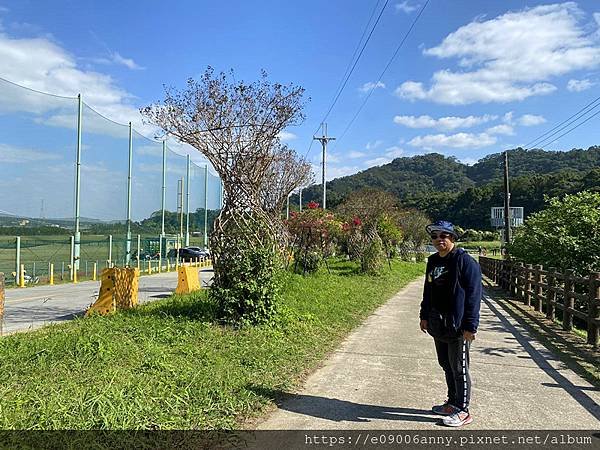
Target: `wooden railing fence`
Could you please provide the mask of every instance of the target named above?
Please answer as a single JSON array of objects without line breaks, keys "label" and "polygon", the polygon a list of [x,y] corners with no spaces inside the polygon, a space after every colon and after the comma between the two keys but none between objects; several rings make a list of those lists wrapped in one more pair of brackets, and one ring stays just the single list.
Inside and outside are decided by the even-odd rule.
[{"label": "wooden railing fence", "polygon": [[541,265],[533,265],[515,261],[496,259],[481,256],[479,260],[482,272],[485,276],[516,298],[522,300],[526,305],[534,307],[536,311],[545,312],[547,318],[554,321],[556,317],[556,310],[562,311],[562,328],[569,331],[573,330],[573,318],[576,317],[587,323],[587,342],[595,347],[599,347],[600,335],[600,272],[593,272],[585,277],[577,276],[572,270],[562,274],[552,267],[546,269]]}]

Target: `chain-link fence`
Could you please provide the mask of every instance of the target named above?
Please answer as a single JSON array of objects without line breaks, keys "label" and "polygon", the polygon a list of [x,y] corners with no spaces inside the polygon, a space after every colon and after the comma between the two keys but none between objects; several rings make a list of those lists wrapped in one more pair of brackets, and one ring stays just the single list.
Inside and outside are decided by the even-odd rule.
[{"label": "chain-link fence", "polygon": [[[55,280],[70,281],[76,269],[80,279],[92,277],[93,271],[112,265],[134,265],[139,258],[165,257],[170,247],[187,245],[208,246],[205,237],[210,232],[214,218],[221,206],[221,182],[198,157],[197,152],[180,153],[182,146],[175,142],[158,141],[145,136],[130,124],[119,123],[93,109],[79,97],[64,97],[39,92],[0,79],[0,224],[0,272],[7,273],[7,284],[11,285],[23,264],[27,283],[43,283],[49,280],[51,266]],[[131,120],[140,123],[138,117]]]}]

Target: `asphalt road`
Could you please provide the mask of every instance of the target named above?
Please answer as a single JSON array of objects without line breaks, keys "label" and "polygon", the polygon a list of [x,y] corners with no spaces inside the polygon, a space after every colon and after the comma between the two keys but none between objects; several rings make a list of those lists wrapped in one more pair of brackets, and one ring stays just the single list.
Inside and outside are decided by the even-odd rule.
[{"label": "asphalt road", "polygon": [[[2,333],[6,334],[38,328],[49,323],[55,323],[70,320],[77,316],[82,316],[90,305],[94,303],[97,298],[100,285],[99,281],[87,281],[74,284],[66,284],[7,289],[6,293],[4,322],[2,328]],[[139,277],[138,302],[143,303],[156,300],[170,296],[177,286],[177,272],[170,272]],[[212,268],[199,268],[202,286],[206,286],[213,274]]]}]

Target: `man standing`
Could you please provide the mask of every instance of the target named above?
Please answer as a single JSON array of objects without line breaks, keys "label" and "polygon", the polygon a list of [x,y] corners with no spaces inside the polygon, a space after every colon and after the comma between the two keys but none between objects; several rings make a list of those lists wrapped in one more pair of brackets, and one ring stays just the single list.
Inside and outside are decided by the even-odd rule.
[{"label": "man standing", "polygon": [[454,246],[458,236],[450,222],[438,221],[427,226],[426,230],[430,235],[437,252],[428,258],[423,297],[420,312],[420,327],[422,331],[431,335],[434,339],[438,361],[445,374],[448,399],[443,404],[432,407],[434,413],[446,416],[443,420],[444,425],[456,427],[471,423],[473,419],[468,409],[471,395],[471,380],[469,374],[469,349],[477,331],[482,291],[481,271],[478,263],[462,249]]}]

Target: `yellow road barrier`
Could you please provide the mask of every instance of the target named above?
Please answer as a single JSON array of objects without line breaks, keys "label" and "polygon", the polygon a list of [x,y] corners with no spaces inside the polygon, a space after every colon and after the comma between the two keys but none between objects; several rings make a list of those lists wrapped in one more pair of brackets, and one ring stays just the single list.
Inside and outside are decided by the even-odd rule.
[{"label": "yellow road barrier", "polygon": [[138,304],[138,292],[139,270],[136,268],[107,268],[102,271],[101,276],[101,285],[97,301],[86,311],[86,316],[94,312],[104,315],[111,313],[119,309],[127,309],[132,308]]},{"label": "yellow road barrier", "polygon": [[178,270],[178,283],[177,287],[175,291],[176,294],[186,294],[201,289],[197,268],[190,266],[180,266]]}]

